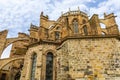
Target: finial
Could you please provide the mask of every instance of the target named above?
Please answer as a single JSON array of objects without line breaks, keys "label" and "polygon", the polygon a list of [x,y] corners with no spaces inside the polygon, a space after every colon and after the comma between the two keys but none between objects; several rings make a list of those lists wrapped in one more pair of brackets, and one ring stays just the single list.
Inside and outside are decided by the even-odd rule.
[{"label": "finial", "polygon": [[43,16],[43,10],[41,13],[41,16]]},{"label": "finial", "polygon": [[78,7],[78,11],[80,11],[79,5]]},{"label": "finial", "polygon": [[50,16],[46,15],[46,18],[49,19],[49,17]]},{"label": "finial", "polygon": [[34,25],[31,23],[30,26],[31,27]]},{"label": "finial", "polygon": [[32,23],[29,25],[34,25]]},{"label": "finial", "polygon": [[62,10],[61,15],[63,15],[63,11]]},{"label": "finial", "polygon": [[69,7],[69,11],[72,11],[70,9]]}]

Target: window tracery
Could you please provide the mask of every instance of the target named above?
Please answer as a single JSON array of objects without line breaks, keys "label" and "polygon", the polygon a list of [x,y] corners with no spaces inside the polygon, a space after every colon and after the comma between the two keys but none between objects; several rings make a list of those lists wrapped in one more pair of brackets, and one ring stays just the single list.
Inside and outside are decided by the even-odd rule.
[{"label": "window tracery", "polygon": [[74,33],[78,33],[79,32],[78,27],[78,20],[76,19],[74,19],[73,22]]}]

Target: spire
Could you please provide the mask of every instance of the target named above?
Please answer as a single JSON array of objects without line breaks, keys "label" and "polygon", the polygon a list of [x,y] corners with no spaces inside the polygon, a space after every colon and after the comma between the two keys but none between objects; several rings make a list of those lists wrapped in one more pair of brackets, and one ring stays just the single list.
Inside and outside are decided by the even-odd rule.
[{"label": "spire", "polygon": [[63,11],[62,10],[61,15],[63,15]]},{"label": "spire", "polygon": [[40,15],[41,16],[43,16],[43,10]]}]

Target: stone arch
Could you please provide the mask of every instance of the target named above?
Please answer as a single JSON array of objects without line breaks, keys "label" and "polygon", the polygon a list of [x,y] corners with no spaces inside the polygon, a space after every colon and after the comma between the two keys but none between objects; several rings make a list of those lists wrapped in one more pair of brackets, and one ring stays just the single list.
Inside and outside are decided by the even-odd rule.
[{"label": "stone arch", "polygon": [[30,55],[32,58],[33,55],[37,55],[38,54],[34,51],[32,51]]},{"label": "stone arch", "polygon": [[46,51],[42,54],[46,56],[48,52],[49,54],[49,52],[53,53],[54,56],[57,56],[55,51],[51,49],[50,49]]},{"label": "stone arch", "polygon": [[0,51],[0,58],[3,52],[9,45],[18,41],[27,41],[25,40],[29,41],[29,38],[7,38],[4,46],[2,46],[3,48],[4,49]]},{"label": "stone arch", "polygon": [[[101,25],[101,24],[107,27],[108,23],[106,19],[99,19],[100,27]],[[102,28],[102,27],[101,26],[101,28]]]},{"label": "stone arch", "polygon": [[38,55],[36,51],[30,51],[32,52],[28,52],[25,54],[31,58],[28,59],[32,59],[32,58],[35,53],[38,57]]},{"label": "stone arch", "polygon": [[20,60],[24,60],[24,57],[21,57],[17,58],[13,58],[10,60],[6,61],[6,63],[5,63],[0,66],[0,70],[8,64],[12,62],[13,61]]},{"label": "stone arch", "polygon": [[18,41],[27,41],[25,40],[29,41],[29,39],[27,38],[8,38],[6,41],[5,48],[9,45]]},{"label": "stone arch", "polygon": [[73,17],[72,22],[75,20],[77,20],[79,23],[79,19],[78,18],[74,18]]}]

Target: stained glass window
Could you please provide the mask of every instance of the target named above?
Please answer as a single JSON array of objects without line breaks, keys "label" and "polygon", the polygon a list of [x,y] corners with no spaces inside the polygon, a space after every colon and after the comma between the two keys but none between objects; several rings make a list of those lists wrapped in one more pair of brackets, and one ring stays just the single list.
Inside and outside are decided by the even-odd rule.
[{"label": "stained glass window", "polygon": [[86,24],[83,28],[85,36],[86,35],[88,35],[87,28]]},{"label": "stained glass window", "polygon": [[55,38],[57,41],[60,37],[60,32],[56,31],[55,34]]},{"label": "stained glass window", "polygon": [[74,33],[78,33],[78,21],[76,19],[74,20],[73,21]]},{"label": "stained glass window", "polygon": [[37,55],[35,53],[32,58],[32,63],[31,76],[31,80],[35,80],[35,73],[36,65]]},{"label": "stained glass window", "polygon": [[47,54],[46,61],[46,80],[53,80],[53,54],[51,52]]}]

